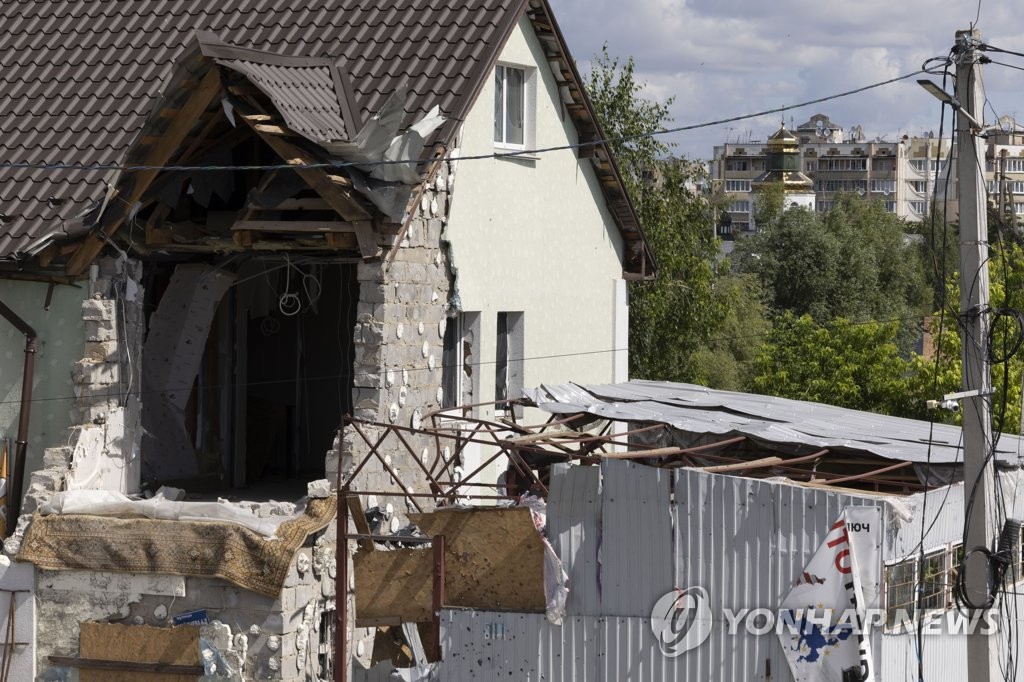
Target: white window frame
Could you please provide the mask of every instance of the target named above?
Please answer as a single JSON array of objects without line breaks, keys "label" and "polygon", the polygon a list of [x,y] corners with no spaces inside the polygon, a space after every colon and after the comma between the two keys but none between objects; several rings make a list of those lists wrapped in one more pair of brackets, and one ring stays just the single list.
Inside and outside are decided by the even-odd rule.
[{"label": "white window frame", "polygon": [[[499,62],[495,68],[495,79],[500,70],[514,69],[523,72],[523,143],[509,142],[505,140],[507,136],[504,124],[507,114],[508,85],[502,88],[503,101],[501,106],[502,124],[502,140],[494,139],[494,148],[501,150],[527,150],[535,147],[535,130],[537,90],[537,69],[525,65],[503,62]],[[507,76],[503,76],[503,82],[507,84]],[[495,90],[495,100],[498,94]],[[495,101],[495,110],[498,103]]]}]

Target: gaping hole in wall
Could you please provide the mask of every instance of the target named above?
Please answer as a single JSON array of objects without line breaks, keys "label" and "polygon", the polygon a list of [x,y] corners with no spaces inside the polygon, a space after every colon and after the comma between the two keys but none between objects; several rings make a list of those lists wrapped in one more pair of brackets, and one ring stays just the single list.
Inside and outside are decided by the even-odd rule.
[{"label": "gaping hole in wall", "polygon": [[321,256],[258,255],[246,254],[211,262],[149,262],[145,263],[147,335],[142,354],[142,478],[149,485],[171,484],[193,492],[220,492],[245,487],[245,499],[302,497],[307,481],[325,476],[325,454],[332,446],[340,415],[351,411],[354,324],[358,294],[355,265]]}]

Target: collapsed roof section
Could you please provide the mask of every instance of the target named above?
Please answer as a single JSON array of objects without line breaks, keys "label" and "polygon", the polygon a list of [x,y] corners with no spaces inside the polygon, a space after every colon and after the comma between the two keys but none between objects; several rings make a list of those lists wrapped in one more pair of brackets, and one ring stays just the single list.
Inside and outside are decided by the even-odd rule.
[{"label": "collapsed roof section", "polygon": [[[417,164],[386,166],[392,174],[353,170],[347,180],[391,220],[400,215],[401,196],[380,183],[422,181],[434,154],[451,150],[457,129],[477,98],[511,32],[523,16],[529,18],[560,84],[563,105],[579,132],[579,156],[590,158],[606,201],[626,244],[624,270],[631,277],[652,277],[656,266],[622,179],[586,95],[578,73],[546,0],[458,0],[444,3],[403,0],[383,8],[354,0],[314,0],[297,9],[282,0],[224,0],[214,10],[199,2],[110,3],[34,2],[7,2],[0,11],[9,29],[0,39],[0,80],[5,94],[0,99],[0,151],[7,160],[27,167],[0,170],[0,258],[19,260],[41,254],[50,244],[93,233],[68,263],[69,274],[79,274],[103,245],[96,232],[114,233],[119,220],[136,217],[158,170],[117,172],[110,165],[240,164],[223,154],[233,133],[210,119],[222,100],[219,84],[199,79],[192,35],[200,31],[203,56],[241,78],[271,106],[285,138],[293,132],[315,148],[298,157],[287,155],[293,149],[271,144],[280,157],[293,161],[344,159],[361,162],[411,157]],[[60,264],[70,249],[44,255],[43,264]],[[360,243],[360,253],[366,258],[369,245]],[[192,68],[194,79],[179,77]],[[399,143],[396,130],[409,136]],[[179,98],[187,91],[199,98]]]}]

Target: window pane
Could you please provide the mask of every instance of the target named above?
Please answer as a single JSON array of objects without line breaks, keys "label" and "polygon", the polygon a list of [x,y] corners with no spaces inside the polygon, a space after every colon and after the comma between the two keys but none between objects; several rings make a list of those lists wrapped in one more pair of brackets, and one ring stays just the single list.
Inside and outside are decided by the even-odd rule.
[{"label": "window pane", "polygon": [[945,599],[947,575],[946,564],[946,554],[944,550],[926,556],[924,562],[923,585],[923,608],[928,609],[940,609],[945,608],[946,603]]},{"label": "window pane", "polygon": [[909,618],[913,618],[915,609],[915,585],[914,581],[915,569],[914,560],[910,559],[901,563],[885,567],[886,603],[886,623],[890,628],[895,624],[899,610],[904,610]]},{"label": "window pane", "polygon": [[504,142],[511,144],[524,144],[525,80],[525,74],[523,70],[505,67],[504,71],[506,75],[506,86],[507,90],[506,101],[505,137]]},{"label": "window pane", "polygon": [[494,142],[503,142],[504,100],[504,75],[505,67],[497,66],[495,70],[495,104],[494,127]]},{"label": "window pane", "polygon": [[[508,351],[509,347],[508,340],[508,314],[500,311],[497,315],[496,360],[495,365],[496,369],[495,382],[495,401],[505,400],[508,396]],[[495,406],[497,410],[503,410],[507,407],[503,404]]]}]

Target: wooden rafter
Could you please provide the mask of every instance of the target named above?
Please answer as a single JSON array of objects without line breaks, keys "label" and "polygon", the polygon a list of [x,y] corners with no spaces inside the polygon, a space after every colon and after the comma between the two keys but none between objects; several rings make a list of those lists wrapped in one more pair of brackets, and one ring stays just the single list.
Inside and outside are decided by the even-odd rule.
[{"label": "wooden rafter", "polygon": [[248,230],[262,232],[294,232],[317,233],[354,233],[358,235],[358,223],[343,221],[281,220],[240,220],[235,222],[231,229],[235,231],[240,230]]},{"label": "wooden rafter", "polygon": [[346,221],[352,223],[361,255],[365,258],[372,258],[378,256],[378,248],[372,227],[372,216],[361,204],[349,188],[350,184],[347,179],[332,175],[322,168],[308,168],[302,167],[317,163],[317,159],[301,148],[277,134],[267,132],[266,116],[241,115],[242,120],[288,164],[296,166],[295,172]]},{"label": "wooden rafter", "polygon": [[[123,199],[123,203],[113,215],[102,227],[108,238],[118,230],[127,217],[134,203],[140,199],[160,172],[159,167],[166,165],[181,145],[201,115],[222,89],[217,68],[210,68],[203,79],[171,121],[158,143],[151,148],[140,165],[157,167],[136,172],[130,191]],[[81,275],[106,244],[102,237],[93,232],[84,241],[68,262],[67,273],[73,276]]]}]

